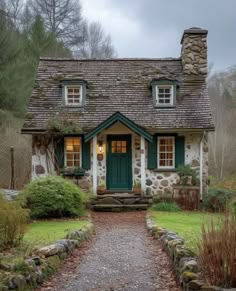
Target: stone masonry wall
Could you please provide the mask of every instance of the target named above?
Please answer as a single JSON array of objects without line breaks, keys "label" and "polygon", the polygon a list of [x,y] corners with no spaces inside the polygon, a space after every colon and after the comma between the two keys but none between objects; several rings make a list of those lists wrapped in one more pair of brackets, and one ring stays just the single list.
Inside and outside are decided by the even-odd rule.
[{"label": "stone masonry wall", "polygon": [[189,29],[184,31],[184,33],[181,44],[182,44],[182,52],[181,50],[183,69],[185,74],[192,75],[190,74],[197,75],[207,75],[208,70],[207,65],[207,30],[197,29]]},{"label": "stone masonry wall", "polygon": [[[172,195],[172,184],[178,183],[178,176],[175,171],[170,171],[150,170],[146,168],[146,193],[151,194],[156,198],[169,197]],[[35,145],[33,149],[32,166],[32,179],[50,174],[55,173],[52,151],[52,146],[47,147],[51,150],[47,151],[44,146]],[[199,173],[200,159],[200,141],[203,134],[197,133],[180,133],[185,136],[185,163],[189,165]],[[133,181],[141,182],[141,172],[140,149],[140,136],[133,134],[132,137],[132,144],[134,148],[132,155]],[[106,135],[103,135],[98,138],[103,141],[104,149],[104,156],[102,161],[97,161],[98,185],[102,181],[106,182]],[[207,191],[208,165],[208,145],[207,136],[205,134],[203,146],[203,189]],[[91,169],[87,171],[84,176],[74,181],[77,184],[83,189],[90,190],[92,187],[92,170],[93,168],[92,151],[91,149]],[[147,168],[147,142],[146,144],[146,166]]]},{"label": "stone masonry wall", "polygon": [[[151,194],[156,198],[171,197],[173,188],[172,189],[172,185],[178,182],[179,178],[175,171],[170,171],[152,170],[146,169],[146,193]],[[197,133],[181,133],[180,136],[185,135],[185,164],[189,165],[199,173],[200,165],[200,141],[203,134]],[[203,149],[203,186],[206,191],[207,188],[208,162],[208,154],[207,137],[205,137]],[[134,179],[140,180],[140,138],[135,138],[135,158],[137,159],[134,164],[135,165],[134,172]],[[146,145],[146,155],[147,153],[147,143]],[[146,166],[147,164],[147,155],[146,157]]]}]

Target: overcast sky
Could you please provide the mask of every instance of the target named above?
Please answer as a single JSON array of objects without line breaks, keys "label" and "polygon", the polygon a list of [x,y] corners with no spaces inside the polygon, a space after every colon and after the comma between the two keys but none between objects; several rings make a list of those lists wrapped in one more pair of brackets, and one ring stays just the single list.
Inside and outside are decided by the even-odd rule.
[{"label": "overcast sky", "polygon": [[200,27],[209,30],[208,39],[208,46],[209,50],[208,59],[210,63],[214,63],[213,70],[220,70],[236,64],[236,0],[81,0],[84,16],[91,21],[100,21],[106,31],[110,34],[119,57],[178,57],[180,54],[180,40],[184,29],[192,27]]}]

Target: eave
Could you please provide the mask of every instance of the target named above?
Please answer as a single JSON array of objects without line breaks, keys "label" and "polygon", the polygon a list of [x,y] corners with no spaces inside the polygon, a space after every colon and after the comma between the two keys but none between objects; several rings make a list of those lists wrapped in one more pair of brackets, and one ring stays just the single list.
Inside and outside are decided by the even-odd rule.
[{"label": "eave", "polygon": [[106,129],[112,125],[116,122],[120,122],[139,135],[144,137],[147,141],[152,142],[153,136],[138,125],[123,115],[119,112],[116,112],[116,113],[112,115],[104,121],[91,131],[85,135],[85,142],[87,142],[95,136],[105,129]]}]

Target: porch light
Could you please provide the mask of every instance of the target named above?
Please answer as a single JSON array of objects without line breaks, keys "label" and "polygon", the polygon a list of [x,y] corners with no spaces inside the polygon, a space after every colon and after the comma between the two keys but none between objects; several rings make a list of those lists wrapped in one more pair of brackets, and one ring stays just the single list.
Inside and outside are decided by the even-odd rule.
[{"label": "porch light", "polygon": [[98,141],[99,151],[101,154],[103,151],[103,142],[102,141]]}]

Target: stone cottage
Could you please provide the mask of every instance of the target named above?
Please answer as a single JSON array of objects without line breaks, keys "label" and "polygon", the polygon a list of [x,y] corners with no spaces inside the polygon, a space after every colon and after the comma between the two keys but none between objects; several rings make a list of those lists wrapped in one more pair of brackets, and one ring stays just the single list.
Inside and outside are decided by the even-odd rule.
[{"label": "stone cottage", "polygon": [[150,59],[146,58],[88,59],[67,59],[41,58],[39,65],[34,87],[28,106],[25,122],[21,133],[32,135],[32,178],[46,175],[50,173],[61,172],[65,175],[78,177],[78,184],[83,188],[88,188],[97,194],[98,187],[103,185],[109,193],[132,192],[135,186],[139,185],[142,192],[154,195],[167,195],[172,192],[172,185],[179,179],[175,169],[181,165],[187,164],[197,170],[200,182],[200,192],[202,193],[206,187],[208,171],[208,132],[214,130],[206,82],[207,72],[207,30],[192,28],[184,31],[181,41],[181,54],[179,58]]}]

